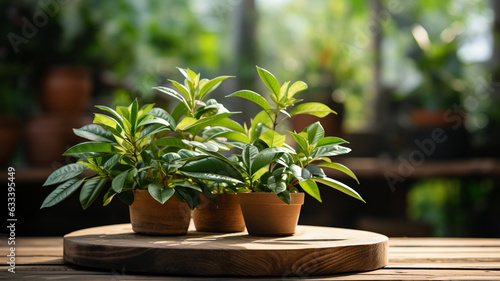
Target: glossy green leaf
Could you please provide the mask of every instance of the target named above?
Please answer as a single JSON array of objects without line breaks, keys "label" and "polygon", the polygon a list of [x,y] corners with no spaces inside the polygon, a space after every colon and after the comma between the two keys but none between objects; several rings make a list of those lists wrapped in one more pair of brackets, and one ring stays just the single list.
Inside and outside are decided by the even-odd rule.
[{"label": "glossy green leaf", "polygon": [[323,178],[321,177],[326,177],[326,175],[322,169],[316,165],[314,164],[308,164],[304,169],[310,172],[311,176],[318,177]]},{"label": "glossy green leaf", "polygon": [[43,185],[44,186],[51,185],[63,182],[75,177],[87,169],[87,166],[82,164],[75,163],[73,164],[69,164],[62,167],[53,172],[47,179]]},{"label": "glossy green leaf", "polygon": [[277,194],[278,194],[286,190],[286,186],[285,182],[281,181],[274,176],[270,176],[267,181],[267,187],[272,191]]},{"label": "glossy green leaf", "polygon": [[171,114],[172,118],[176,121],[176,123],[180,122],[181,117],[187,114],[187,108],[185,104],[181,102],[182,103],[178,103],[178,105],[173,109]]},{"label": "glossy green leaf", "polygon": [[322,157],[327,157],[341,155],[349,153],[352,149],[348,148],[338,145],[325,145],[320,147],[316,147],[311,154],[311,158],[312,157],[316,159]]},{"label": "glossy green leaf", "polygon": [[307,84],[301,81],[298,81],[293,84],[292,84],[288,90],[288,97],[291,98],[296,94],[302,91],[307,89],[308,88]]},{"label": "glossy green leaf", "polygon": [[348,186],[338,181],[328,178],[313,178],[314,181],[321,183],[334,188],[348,195],[361,201],[366,203],[357,192]]},{"label": "glossy green leaf", "polygon": [[233,96],[244,98],[255,103],[265,110],[269,110],[271,107],[269,104],[262,96],[255,92],[248,90],[242,90],[235,92],[225,97],[235,97]]},{"label": "glossy green leaf", "polygon": [[282,135],[271,129],[269,129],[259,136],[259,140],[260,139],[266,143],[269,147],[281,147],[284,143],[286,139],[286,135]]},{"label": "glossy green leaf", "polygon": [[122,157],[122,155],[118,154],[111,156],[104,164],[103,167],[106,171],[112,170],[115,165],[117,165]]},{"label": "glossy green leaf", "polygon": [[327,145],[336,145],[348,143],[350,143],[340,138],[336,137],[325,137],[321,139],[320,139],[316,145],[316,147]]},{"label": "glossy green leaf", "polygon": [[304,168],[304,169],[299,166],[295,164],[291,164],[289,168],[292,173],[293,176],[300,182],[309,180],[312,176],[312,174],[308,170]]},{"label": "glossy green leaf", "polygon": [[188,116],[186,116],[177,124],[176,131],[185,131],[193,124],[198,121],[198,120],[192,117]]},{"label": "glossy green leaf", "polygon": [[244,134],[246,134],[246,132],[244,128],[241,125],[234,121],[228,118],[224,118],[224,119],[217,120],[212,123],[212,126],[219,126],[227,128],[238,132]]},{"label": "glossy green leaf", "polygon": [[321,118],[323,118],[330,114],[330,113],[337,114],[337,113],[324,104],[316,102],[311,102],[309,103],[303,103],[296,106],[294,108],[290,113],[292,116],[302,114],[306,114],[315,116]]},{"label": "glossy green leaf", "polygon": [[130,183],[132,180],[133,173],[133,169],[130,169],[122,172],[113,179],[112,182],[111,186],[114,191],[118,193],[120,193],[122,191],[126,184]]},{"label": "glossy green leaf", "polygon": [[[174,80],[170,80],[169,78],[169,80],[174,86],[175,87],[184,95],[185,99],[190,100],[192,100],[192,97],[190,89],[186,88],[187,87],[183,85]],[[192,91],[194,92],[194,88]]]},{"label": "glossy green leaf", "polygon": [[148,187],[149,194],[156,200],[162,204],[163,204],[174,195],[176,189],[172,188],[163,188],[158,184],[154,183],[150,183]]},{"label": "glossy green leaf", "polygon": [[216,182],[237,183],[241,183],[241,181],[231,177],[208,173],[195,172],[191,172],[179,171],[183,174],[189,177],[191,177],[199,179],[212,181]]},{"label": "glossy green leaf", "polygon": [[72,178],[65,182],[60,185],[48,195],[42,204],[41,209],[44,208],[54,206],[68,197],[77,190],[84,181],[85,179],[81,178],[83,179]]},{"label": "glossy green leaf", "polygon": [[91,141],[104,142],[108,142],[112,143],[116,142],[112,134],[106,130],[101,126],[96,124],[91,124],[83,126],[79,129],[73,129],[73,131],[76,135],[89,140]]},{"label": "glossy green leaf", "polygon": [[139,109],[138,108],[138,103],[136,98],[129,107],[130,115],[130,123],[135,132],[135,129],[137,124],[138,114]]},{"label": "glossy green leaf", "polygon": [[163,119],[157,117],[153,117],[155,118],[147,119],[144,120],[137,126],[140,127],[153,124],[157,124],[162,125],[169,129],[173,126],[170,123]]},{"label": "glossy green leaf", "polygon": [[200,100],[203,100],[205,96],[206,96],[216,89],[220,84],[220,83],[226,79],[234,77],[235,76],[220,76],[210,80],[203,85],[200,89],[199,92]]},{"label": "glossy green leaf", "polygon": [[151,124],[153,125],[145,126],[141,131],[139,137],[137,140],[141,140],[145,138],[151,137],[157,135],[163,135],[171,130],[163,125],[157,124]]},{"label": "glossy green leaf", "polygon": [[298,150],[299,152],[301,151],[306,155],[304,156],[308,157],[310,153],[309,149],[310,150],[308,142],[308,140],[301,135],[296,133],[290,132],[288,133],[293,137],[295,141],[298,145],[300,149]]},{"label": "glossy green leaf", "polygon": [[258,170],[263,167],[268,165],[277,159],[285,152],[287,152],[283,150],[285,149],[273,147],[271,148],[267,148],[258,153],[256,157],[254,159],[252,163],[251,170],[253,172]]},{"label": "glossy green leaf", "polygon": [[104,111],[106,111],[112,114],[116,119],[115,119],[119,125],[123,128],[124,128],[124,122],[123,124],[124,119],[122,115],[121,115],[113,109],[109,107],[105,106],[98,106],[100,105],[96,106],[96,107]]},{"label": "glossy green leaf", "polygon": [[280,102],[285,100],[287,97],[287,91],[289,87],[290,81],[284,82],[280,89],[280,92],[277,98]]},{"label": "glossy green leaf", "polygon": [[291,202],[291,197],[290,193],[286,190],[276,195],[283,201],[283,202],[289,205]]},{"label": "glossy green leaf", "polygon": [[98,196],[104,187],[108,179],[104,178],[97,177],[95,178],[90,179],[84,183],[80,191],[80,193],[79,197],[81,205],[84,210],[88,208],[95,200]]},{"label": "glossy green leaf", "polygon": [[320,164],[317,166],[322,167],[329,168],[337,170],[342,172],[346,174],[357,181],[359,185],[359,181],[354,173],[347,167],[341,164],[337,163],[332,163],[324,162]]},{"label": "glossy green leaf", "polygon": [[120,151],[119,150],[109,143],[103,142],[85,142],[76,145],[70,148],[65,152],[64,151],[63,156],[79,155],[82,153],[117,153]]},{"label": "glossy green leaf", "polygon": [[311,196],[320,202],[322,202],[322,201],[317,183],[310,179],[306,181],[300,181],[299,184],[304,191]]},{"label": "glossy green leaf", "polygon": [[268,71],[268,70],[261,68],[257,66],[257,71],[263,83],[271,90],[275,97],[279,97],[280,93],[280,85],[275,76]]},{"label": "glossy green leaf", "polygon": [[[189,124],[183,124],[182,128],[181,130],[190,132],[194,135],[196,135],[208,126],[213,126],[216,121],[227,118],[227,117],[232,115],[236,113],[230,112],[228,113],[223,113],[203,118]],[[177,127],[178,130],[180,126],[187,117],[182,120]]]},{"label": "glossy green leaf", "polygon": [[253,161],[259,152],[257,148],[255,146],[248,144],[250,145],[246,145],[241,154],[242,160],[244,164],[247,168],[251,168]]},{"label": "glossy green leaf", "polygon": [[315,145],[325,136],[325,132],[323,128],[319,122],[316,122],[310,125],[306,128],[307,132],[308,143],[311,144]]},{"label": "glossy green leaf", "polygon": [[103,199],[103,206],[107,206],[112,200],[117,193],[112,189],[114,188],[109,188],[107,192],[104,194]]},{"label": "glossy green leaf", "polygon": [[153,144],[157,146],[170,146],[182,148],[188,148],[188,146],[181,141],[182,140],[176,137],[165,137],[157,140],[152,143]]},{"label": "glossy green leaf", "polygon": [[222,137],[231,140],[247,144],[251,143],[250,142],[250,140],[247,135],[243,134],[239,132],[228,132],[221,134],[216,136],[218,137]]},{"label": "glossy green leaf", "polygon": [[180,94],[176,91],[170,88],[166,87],[153,87],[153,89],[157,90],[163,93],[175,98],[185,104],[187,103],[186,99]]},{"label": "glossy green leaf", "polygon": [[114,134],[115,135],[119,135],[119,134],[123,129],[123,127],[121,123],[120,123],[116,120],[108,116],[96,113],[95,112],[93,123],[103,125],[113,129],[119,133],[115,133],[112,131],[110,132]]},{"label": "glossy green leaf", "polygon": [[170,128],[171,130],[175,130],[176,125],[177,127],[177,123],[175,120],[168,112],[161,108],[152,108],[154,109],[150,110],[148,114],[149,114],[162,119],[166,121],[170,124]]},{"label": "glossy green leaf", "polygon": [[236,170],[233,166],[222,160],[218,158],[212,157],[206,157],[185,163],[182,167],[179,168],[179,171],[186,172],[198,172],[214,174],[231,177],[241,181],[243,179],[241,175],[238,170]]}]

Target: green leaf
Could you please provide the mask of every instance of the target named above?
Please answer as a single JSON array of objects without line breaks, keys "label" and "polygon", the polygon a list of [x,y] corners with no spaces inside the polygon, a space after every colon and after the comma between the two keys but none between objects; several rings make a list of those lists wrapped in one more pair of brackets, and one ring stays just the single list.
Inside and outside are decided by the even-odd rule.
[{"label": "green leaf", "polygon": [[101,142],[85,142],[76,145],[70,148],[65,152],[64,151],[63,156],[71,156],[69,155],[77,156],[83,153],[117,153],[120,151],[119,150],[109,143]]},{"label": "green leaf", "polygon": [[170,123],[163,119],[156,117],[153,118],[144,120],[137,126],[140,127],[152,124],[159,124],[164,126],[169,129],[173,126]]},{"label": "green leaf", "polygon": [[269,110],[271,107],[269,104],[262,96],[255,92],[248,90],[242,90],[235,92],[225,97],[232,97],[234,96],[244,98],[251,101],[255,103],[265,110]]},{"label": "green leaf", "polygon": [[267,187],[272,191],[277,194],[278,194],[286,190],[286,184],[278,179],[277,180],[275,176],[272,176],[268,178],[267,183]]},{"label": "green leaf", "polygon": [[357,192],[348,186],[338,181],[328,178],[313,178],[314,181],[321,183],[334,188],[365,203],[366,203]]},{"label": "green leaf", "polygon": [[108,128],[111,128],[115,131],[109,131],[115,135],[119,136],[121,131],[123,130],[123,126],[116,120],[108,116],[96,113],[95,112],[93,123],[98,124],[104,125]]},{"label": "green leaf", "polygon": [[259,136],[259,140],[260,139],[266,143],[269,147],[281,147],[284,143],[286,139],[286,135],[282,135],[271,129],[270,129],[265,132]]},{"label": "green leaf", "polygon": [[255,146],[248,144],[250,145],[246,145],[241,154],[243,162],[244,163],[246,167],[250,169],[253,162],[253,161],[259,152],[257,148]]},{"label": "green leaf", "polygon": [[134,132],[136,131],[137,120],[138,116],[138,103],[136,98],[129,107],[130,115],[130,123],[132,127]]},{"label": "green leaf", "polygon": [[288,133],[293,137],[295,141],[299,146],[300,150],[304,153],[306,157],[308,157],[310,153],[309,148],[310,150],[309,145],[307,139],[302,136],[302,135],[296,133],[290,132]]},{"label": "green leaf", "polygon": [[182,148],[188,148],[179,138],[175,137],[164,137],[152,142],[153,145],[162,146],[170,146]]},{"label": "green leaf", "polygon": [[112,189],[114,188],[109,188],[107,192],[104,194],[103,199],[103,206],[105,206],[109,204],[117,193]]},{"label": "green leaf", "polygon": [[348,143],[350,143],[340,138],[336,137],[325,137],[318,141],[318,142],[316,146],[317,147],[328,145],[336,145]]},{"label": "green leaf", "polygon": [[117,164],[118,164],[122,156],[123,155],[117,154],[111,157],[105,162],[103,168],[105,169],[103,170],[109,171]]},{"label": "green leaf", "polygon": [[290,82],[291,81],[288,81],[286,82],[281,86],[279,96],[277,97],[280,102],[283,100],[285,100],[287,97],[286,93],[288,89]]},{"label": "green leaf", "polygon": [[101,126],[96,124],[91,124],[83,126],[79,129],[73,129],[73,131],[76,135],[89,140],[91,141],[104,142],[108,142],[112,143],[116,142],[112,134],[106,130]]},{"label": "green leaf", "polygon": [[124,186],[132,181],[133,173],[133,169],[128,169],[130,170],[123,171],[112,180],[112,184],[111,186],[114,191],[118,193],[119,193],[123,190]]},{"label": "green leaf", "polygon": [[234,121],[228,118],[224,118],[224,119],[217,120],[212,123],[212,126],[219,126],[227,128],[238,132],[246,135],[246,131],[245,130],[241,125]]},{"label": "green leaf", "polygon": [[187,102],[185,98],[177,92],[174,90],[170,88],[166,87],[153,87],[153,89],[157,90],[170,96],[175,98],[185,104],[187,104]]},{"label": "green leaf", "polygon": [[178,131],[186,131],[189,126],[190,126],[198,120],[192,117],[188,116],[186,116],[178,123],[175,130]]},{"label": "green leaf", "polygon": [[161,108],[152,108],[154,109],[150,110],[148,114],[149,114],[162,119],[166,121],[170,124],[170,128],[171,130],[175,130],[175,128],[177,125],[175,120],[168,112]]},{"label": "green leaf", "polygon": [[[217,137],[222,137],[227,139],[232,140],[243,143],[248,144],[250,143],[250,140],[247,135],[237,132],[226,132],[216,136]],[[231,144],[232,146],[232,142],[227,144]]]},{"label": "green leaf", "polygon": [[322,169],[316,165],[314,164],[308,164],[304,169],[308,170],[312,176],[317,177],[321,177],[319,178],[326,177],[326,175]]},{"label": "green leaf", "polygon": [[291,98],[296,94],[302,91],[307,89],[308,88],[307,84],[301,81],[298,81],[293,84],[292,84],[288,90],[288,98]]},{"label": "green leaf", "polygon": [[181,117],[184,115],[186,115],[188,111],[186,105],[183,103],[178,103],[178,104],[173,110],[171,115],[172,117],[176,122],[177,123],[179,122]]},{"label": "green leaf", "polygon": [[139,137],[138,140],[139,141],[145,138],[159,134],[163,135],[171,130],[163,125],[155,124],[156,125],[145,126],[144,129],[142,129]]},{"label": "green leaf", "polygon": [[108,180],[109,179],[97,177],[89,180],[84,183],[81,189],[79,197],[81,205],[84,210],[88,208],[95,200],[98,196]]},{"label": "green leaf", "polygon": [[241,181],[234,178],[229,177],[216,174],[209,173],[195,172],[191,172],[179,171],[183,174],[189,177],[205,180],[213,181],[216,182],[237,183],[241,183]]},{"label": "green leaf", "polygon": [[218,158],[208,156],[197,160],[186,162],[179,170],[183,172],[198,172],[214,174],[231,177],[241,181],[243,179],[241,175],[238,170],[237,170],[232,166],[226,162]]},{"label": "green leaf", "polygon": [[314,198],[320,202],[322,202],[322,200],[320,194],[319,189],[317,185],[313,180],[310,179],[306,181],[300,181],[299,184],[304,191]]},{"label": "green leaf", "polygon": [[285,203],[289,205],[290,205],[291,201],[291,196],[289,192],[289,191],[286,190],[284,191],[279,194],[277,194],[280,199]]},{"label": "green leaf", "polygon": [[273,147],[271,148],[267,148],[258,153],[252,163],[251,170],[253,172],[257,171],[261,168],[271,163],[276,160],[285,152],[287,152],[283,150],[285,149]]},{"label": "green leaf", "polygon": [[349,153],[352,149],[348,148],[338,145],[323,145],[325,146],[317,147],[315,148],[310,156],[316,159],[323,157],[325,157],[341,155]]},{"label": "green leaf", "polygon": [[275,76],[269,72],[270,71],[264,69],[257,66],[257,71],[263,83],[271,90],[275,97],[279,97],[280,93],[280,85]]},{"label": "green leaf", "polygon": [[116,118],[115,120],[120,126],[120,127],[124,128],[124,122],[123,124],[124,119],[122,115],[121,115],[117,112],[111,108],[106,106],[95,106],[98,108],[104,111],[106,111],[110,113]]},{"label": "green leaf", "polygon": [[191,97],[190,90],[188,89],[183,85],[179,83],[174,80],[168,80],[183,94],[187,100],[192,100]]},{"label": "green leaf", "polygon": [[210,80],[201,86],[201,83],[200,86],[199,95],[201,100],[207,95],[217,88],[220,84],[223,81],[228,78],[231,78],[235,76],[220,76]]},{"label": "green leaf", "polygon": [[134,197],[133,190],[125,190],[127,191],[123,191],[120,193],[116,194],[120,200],[121,201],[127,205],[129,205],[130,206],[133,202],[135,198]]},{"label": "green leaf", "polygon": [[290,171],[291,171],[293,176],[300,182],[309,180],[312,176],[312,175],[309,170],[301,168],[301,167],[295,164],[291,164],[293,165],[290,165]]},{"label": "green leaf", "polygon": [[189,77],[186,69],[181,68],[177,67],[177,68],[186,79],[190,78]]},{"label": "green leaf", "polygon": [[318,165],[320,167],[322,167],[334,169],[342,172],[346,174],[357,181],[358,185],[359,183],[359,181],[356,176],[350,169],[343,165],[338,163],[331,163],[325,162]]},{"label": "green leaf", "polygon": [[303,103],[296,106],[294,108],[290,113],[293,117],[295,115],[304,114],[313,115],[320,118],[323,118],[330,114],[330,113],[337,114],[337,113],[324,104],[316,102],[311,102],[309,103]]},{"label": "green leaf", "polygon": [[273,126],[273,121],[270,115],[270,113],[273,117],[275,115],[273,114],[264,110],[262,111],[261,111],[252,119],[251,124],[251,134],[252,140],[255,140],[255,138],[258,138],[259,134],[258,135],[256,131],[259,124],[263,124],[266,128],[272,128]]},{"label": "green leaf", "polygon": [[73,164],[69,164],[62,167],[53,172],[47,179],[43,185],[44,186],[51,185],[63,182],[75,177],[87,169],[87,166],[82,164],[75,163]]},{"label": "green leaf", "polygon": [[176,189],[172,188],[163,188],[158,184],[154,183],[150,183],[148,187],[149,194],[156,200],[162,204],[163,204],[174,195]]},{"label": "green leaf", "polygon": [[[226,113],[223,113],[203,118],[189,124],[183,124],[182,129],[180,130],[187,131],[188,131],[194,135],[196,135],[208,126],[213,126],[216,121],[227,118],[227,117],[232,115],[236,113],[230,112]],[[187,117],[182,120],[177,127],[178,130],[180,126]]]},{"label": "green leaf", "polygon": [[68,197],[77,190],[84,181],[85,179],[81,178],[83,179],[72,178],[60,185],[48,195],[42,204],[41,209],[44,208],[54,206]]},{"label": "green leaf", "polygon": [[311,144],[315,145],[324,137],[325,133],[324,129],[323,128],[319,122],[315,122],[307,127],[306,129],[307,131],[308,143]]}]

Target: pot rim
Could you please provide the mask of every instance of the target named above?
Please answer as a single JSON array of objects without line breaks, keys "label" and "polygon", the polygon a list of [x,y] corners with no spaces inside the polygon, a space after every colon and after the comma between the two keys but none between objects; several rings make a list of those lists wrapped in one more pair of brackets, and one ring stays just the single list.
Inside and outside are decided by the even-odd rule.
[{"label": "pot rim", "polygon": [[[275,193],[271,192],[242,192],[237,194],[238,203],[242,204],[265,205],[271,204],[272,205],[282,205],[280,204],[288,205],[280,199]],[[299,192],[297,193],[291,193],[291,200],[290,205],[304,205],[305,192]]]}]

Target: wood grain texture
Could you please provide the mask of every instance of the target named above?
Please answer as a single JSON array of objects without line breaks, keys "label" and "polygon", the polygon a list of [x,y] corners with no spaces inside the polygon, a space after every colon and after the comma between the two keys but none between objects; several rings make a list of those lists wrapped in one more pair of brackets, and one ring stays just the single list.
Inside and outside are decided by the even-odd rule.
[{"label": "wood grain texture", "polygon": [[167,274],[213,276],[309,276],[373,270],[387,265],[388,245],[388,238],[379,234],[363,231],[334,228],[299,226],[294,236],[275,238],[249,236],[246,232],[226,234],[206,233],[191,231],[185,236],[168,237],[164,236],[146,236],[133,233],[129,224],[122,224],[88,229],[73,232],[64,237],[64,259],[68,262],[78,265],[131,272],[141,272]]}]

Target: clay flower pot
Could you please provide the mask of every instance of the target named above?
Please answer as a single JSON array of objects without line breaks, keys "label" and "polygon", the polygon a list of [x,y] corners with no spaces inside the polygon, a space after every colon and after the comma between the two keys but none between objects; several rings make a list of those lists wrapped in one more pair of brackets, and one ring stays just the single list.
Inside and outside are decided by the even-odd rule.
[{"label": "clay flower pot", "polygon": [[84,67],[76,66],[57,66],[48,71],[42,82],[40,92],[40,101],[43,108],[49,112],[66,112],[74,114],[84,112],[89,103],[92,87],[92,78],[90,70]]},{"label": "clay flower pot", "polygon": [[237,193],[238,202],[240,203],[248,233],[255,236],[285,236],[294,234],[298,222],[301,206],[304,202],[304,193],[291,193],[291,204],[289,205],[280,200],[276,194],[271,193],[252,192],[254,193]]},{"label": "clay flower pot", "polygon": [[240,232],[245,230],[245,224],[241,210],[240,205],[237,200],[237,196],[230,194],[220,194],[215,197],[218,207],[209,200],[205,195],[201,195],[201,204],[193,212],[193,220],[197,231],[212,232]]},{"label": "clay flower pot", "polygon": [[137,233],[153,235],[186,235],[189,225],[191,216],[191,212],[187,204],[178,200],[175,196],[173,196],[163,204],[153,199],[147,190],[134,190],[134,200],[133,204],[129,206],[130,216],[133,231]]}]

